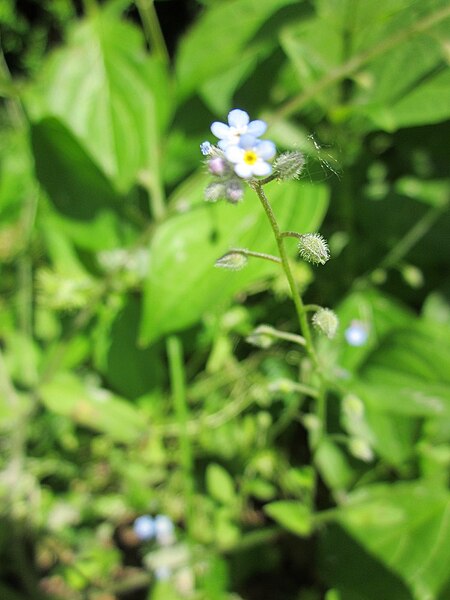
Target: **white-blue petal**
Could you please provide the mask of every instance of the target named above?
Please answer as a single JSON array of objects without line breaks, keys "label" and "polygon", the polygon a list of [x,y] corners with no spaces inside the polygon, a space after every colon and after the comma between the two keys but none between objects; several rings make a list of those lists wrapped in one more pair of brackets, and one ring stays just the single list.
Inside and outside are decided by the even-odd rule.
[{"label": "white-blue petal", "polygon": [[225,139],[231,135],[230,129],[229,126],[223,123],[219,122],[213,122],[210,128],[212,133],[218,138],[221,139]]},{"label": "white-blue petal", "polygon": [[225,150],[225,156],[230,162],[237,163],[241,161],[242,161],[244,154],[244,149],[243,149],[236,145],[229,145]]},{"label": "white-blue petal", "polygon": [[244,128],[248,125],[249,121],[249,115],[245,111],[238,109],[233,109],[228,115],[228,121],[229,125],[236,128],[236,129],[240,129]]},{"label": "white-blue petal", "polygon": [[260,120],[255,120],[250,122],[247,128],[247,133],[248,133],[256,137],[258,137],[264,134],[267,128],[267,125],[264,121]]},{"label": "white-blue petal", "polygon": [[276,147],[274,143],[270,141],[266,140],[261,142],[257,145],[256,150],[258,156],[266,160],[270,159],[274,157],[276,153]]},{"label": "white-blue petal", "polygon": [[271,165],[268,163],[260,160],[256,162],[253,166],[253,171],[255,175],[260,176],[264,176],[269,175],[272,171]]},{"label": "white-blue petal", "polygon": [[252,166],[247,164],[243,162],[239,162],[241,163],[236,164],[234,168],[235,173],[240,177],[246,179],[250,178],[253,174],[253,170]]},{"label": "white-blue petal", "polygon": [[253,135],[245,134],[244,134],[240,136],[239,145],[241,148],[246,149],[254,148],[260,142]]}]

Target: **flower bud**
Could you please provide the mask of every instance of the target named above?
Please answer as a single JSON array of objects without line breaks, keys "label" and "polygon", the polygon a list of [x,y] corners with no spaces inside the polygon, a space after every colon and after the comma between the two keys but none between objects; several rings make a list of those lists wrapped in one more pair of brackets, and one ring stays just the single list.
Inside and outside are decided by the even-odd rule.
[{"label": "flower bud", "polygon": [[314,234],[307,234],[301,235],[299,239],[298,250],[302,259],[313,264],[324,264],[329,260],[330,256],[328,245],[325,239],[320,234],[316,233]]},{"label": "flower bud", "polygon": [[273,163],[273,170],[279,180],[295,179],[299,177],[303,170],[305,163],[305,156],[299,151],[293,151],[289,152],[286,152],[280,155]]},{"label": "flower bud", "polygon": [[374,458],[374,454],[372,449],[366,440],[358,437],[354,437],[349,440],[349,450],[354,457],[359,459],[365,462],[371,462]]},{"label": "flower bud", "polygon": [[274,337],[268,333],[267,326],[262,325],[256,328],[250,335],[246,337],[246,341],[251,344],[257,347],[265,349],[270,347],[274,341]]},{"label": "flower bud", "polygon": [[246,266],[248,259],[245,255],[239,252],[234,251],[230,251],[218,259],[215,263],[215,267],[231,270],[240,270]]},{"label": "flower bud", "polygon": [[327,308],[322,308],[313,315],[312,322],[314,327],[319,331],[331,339],[335,336],[339,323],[337,315],[331,310]]},{"label": "flower bud", "polygon": [[203,155],[206,156],[211,155],[212,145],[209,141],[205,141],[200,144],[200,150]]},{"label": "flower bud", "polygon": [[227,169],[227,164],[224,159],[218,156],[215,156],[208,161],[208,168],[210,173],[217,176],[222,176],[226,173]]},{"label": "flower bud", "polygon": [[220,182],[211,182],[206,188],[204,194],[205,200],[209,202],[216,202],[219,200],[226,198],[226,187],[224,183]]},{"label": "flower bud", "polygon": [[226,198],[230,203],[235,204],[242,200],[244,193],[242,186],[239,181],[233,180],[227,184],[226,189]]}]

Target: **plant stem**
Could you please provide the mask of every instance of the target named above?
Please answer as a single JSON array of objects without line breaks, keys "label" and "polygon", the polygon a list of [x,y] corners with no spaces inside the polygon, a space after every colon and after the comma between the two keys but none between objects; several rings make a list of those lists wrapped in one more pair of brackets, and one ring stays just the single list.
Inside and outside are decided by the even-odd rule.
[{"label": "plant stem", "polygon": [[141,18],[142,23],[145,36],[149,45],[150,45],[157,57],[165,64],[169,64],[169,55],[161,29],[154,5],[154,0],[136,0],[136,5]]},{"label": "plant stem", "polygon": [[443,206],[437,207],[430,210],[401,238],[382,260],[378,268],[388,268],[394,266],[399,263],[430,229],[438,219],[448,208],[448,202]]},{"label": "plant stem", "polygon": [[249,183],[258,196],[269,220],[277,245],[283,269],[287,278],[296,310],[298,318],[301,333],[305,339],[305,344],[306,350],[314,365],[318,368],[318,360],[313,346],[311,333],[302,299],[295,283],[284,243],[283,236],[269,201],[267,198],[260,182],[254,180]]},{"label": "plant stem", "polygon": [[170,378],[177,423],[180,433],[180,441],[181,463],[183,471],[184,483],[184,489],[186,500],[186,524],[188,533],[192,534],[193,500],[194,491],[193,478],[193,455],[188,431],[189,413],[189,409],[186,396],[185,373],[184,369],[182,345],[178,337],[172,336],[167,339],[167,351],[169,362]]},{"label": "plant stem", "polygon": [[266,253],[257,252],[242,248],[232,248],[226,253],[228,254],[233,253],[240,254],[244,256],[259,258],[280,264],[281,264],[281,259],[275,256],[270,255]]}]

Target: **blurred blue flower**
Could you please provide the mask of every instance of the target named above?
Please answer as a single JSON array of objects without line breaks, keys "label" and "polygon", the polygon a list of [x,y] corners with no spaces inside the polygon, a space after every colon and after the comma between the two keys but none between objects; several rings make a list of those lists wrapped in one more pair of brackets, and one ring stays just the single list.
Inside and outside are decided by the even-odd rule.
[{"label": "blurred blue flower", "polygon": [[156,539],[159,544],[164,546],[172,544],[174,540],[174,524],[168,516],[164,515],[157,515],[154,519],[154,527],[155,535]]},{"label": "blurred blue flower", "polygon": [[150,515],[144,515],[139,517],[135,520],[133,525],[133,529],[137,537],[142,541],[146,541],[150,540],[154,538],[156,534],[156,525],[155,521]]},{"label": "blurred blue flower", "polygon": [[353,320],[350,325],[345,331],[345,336],[346,340],[349,345],[357,347],[365,345],[367,341],[369,335],[368,328],[366,324],[362,322],[357,320]]},{"label": "blurred blue flower", "polygon": [[168,566],[163,565],[156,567],[156,568],[154,572],[155,578],[159,581],[166,581],[170,578],[171,574],[171,570]]},{"label": "blurred blue flower", "polygon": [[250,121],[248,113],[239,109],[234,109],[228,113],[228,125],[220,122],[213,122],[211,126],[211,132],[219,139],[218,146],[223,150],[230,146],[236,146],[241,142],[241,135],[248,134],[256,138],[264,134],[267,128],[267,124],[261,120]]}]

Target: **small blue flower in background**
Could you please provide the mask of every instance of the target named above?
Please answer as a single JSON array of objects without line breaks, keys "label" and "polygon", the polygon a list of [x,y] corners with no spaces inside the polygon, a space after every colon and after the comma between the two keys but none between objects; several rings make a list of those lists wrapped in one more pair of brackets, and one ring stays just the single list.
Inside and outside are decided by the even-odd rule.
[{"label": "small blue flower in background", "polygon": [[165,546],[169,545],[173,543],[175,538],[174,535],[174,527],[173,523],[170,518],[165,515],[157,515],[154,520],[155,533],[155,537],[157,541],[160,545]]},{"label": "small blue flower in background", "polygon": [[171,519],[165,515],[158,515],[154,518],[149,515],[144,515],[137,518],[136,519],[133,524],[133,529],[137,537],[142,541],[147,541],[155,539],[158,544],[162,546],[166,546],[172,544],[175,540],[174,529],[174,525]]},{"label": "small blue flower in background", "polygon": [[352,346],[359,347],[365,345],[367,341],[369,335],[368,328],[366,324],[362,322],[357,320],[353,320],[350,325],[345,331],[345,337],[348,344]]},{"label": "small blue flower in background", "polygon": [[133,529],[137,537],[142,541],[147,541],[153,539],[156,534],[155,520],[149,515],[144,515],[139,517],[135,520],[133,525]]},{"label": "small blue flower in background", "polygon": [[234,109],[228,113],[228,125],[217,121],[212,123],[211,128],[211,132],[219,139],[218,146],[223,150],[232,145],[239,145],[242,135],[248,134],[256,138],[264,134],[267,128],[267,124],[261,120],[250,121],[248,113],[239,109]]},{"label": "small blue flower in background", "polygon": [[166,581],[170,578],[171,574],[171,570],[168,566],[162,565],[156,568],[154,572],[155,578],[159,581]]},{"label": "small blue flower in background", "polygon": [[271,166],[267,161],[275,156],[276,150],[274,143],[270,141],[261,141],[250,135],[245,135],[241,137],[240,145],[230,145],[226,148],[225,153],[227,160],[234,164],[234,170],[237,175],[243,179],[247,179],[253,176],[265,176],[270,174],[272,170]]}]

